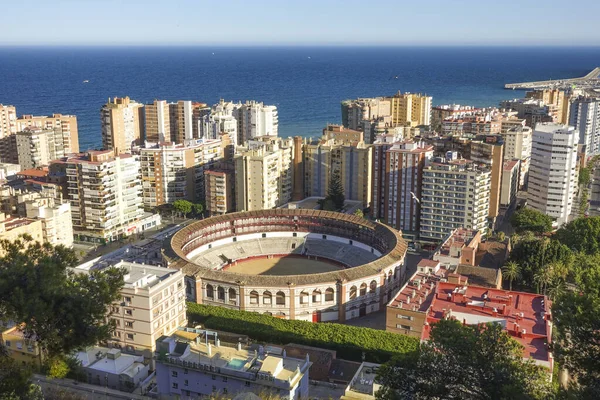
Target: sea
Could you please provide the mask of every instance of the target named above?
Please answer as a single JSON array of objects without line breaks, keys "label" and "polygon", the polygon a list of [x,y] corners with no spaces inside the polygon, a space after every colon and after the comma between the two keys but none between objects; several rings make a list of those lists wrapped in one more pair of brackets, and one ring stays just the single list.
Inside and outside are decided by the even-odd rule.
[{"label": "sea", "polygon": [[318,137],[327,123],[341,123],[341,100],[363,97],[391,95],[398,91],[425,93],[433,97],[433,105],[452,103],[479,106],[496,106],[501,100],[522,97],[524,92],[503,89],[505,83],[576,77],[583,76],[600,64],[600,47],[284,47],[0,47],[0,103],[16,105],[18,114],[48,115],[54,113],[75,114],[78,118],[81,151],[101,146],[99,110],[108,98],[128,96],[140,102],[150,102],[157,98],[170,101],[191,100],[212,104],[221,99],[238,101],[255,100],[278,106],[280,136]]}]

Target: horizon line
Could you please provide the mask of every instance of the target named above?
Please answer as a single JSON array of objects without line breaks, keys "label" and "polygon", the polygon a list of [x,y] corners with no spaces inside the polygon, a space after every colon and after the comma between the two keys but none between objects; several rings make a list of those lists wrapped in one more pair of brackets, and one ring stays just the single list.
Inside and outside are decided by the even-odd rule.
[{"label": "horizon line", "polygon": [[538,43],[445,43],[399,43],[395,44],[391,43],[259,43],[261,42],[253,43],[68,43],[64,44],[52,43],[41,43],[37,44],[29,43],[0,43],[0,48],[37,48],[41,47],[56,48],[94,48],[104,47],[119,48],[144,47],[149,48],[154,47],[158,48],[167,47],[195,47],[199,48],[206,47],[247,48],[307,48],[305,47],[318,48],[345,47],[350,48],[415,48],[419,47],[440,48],[447,48],[468,47],[475,48],[479,47],[494,48],[510,47],[515,48],[600,48],[600,44],[560,44]]}]

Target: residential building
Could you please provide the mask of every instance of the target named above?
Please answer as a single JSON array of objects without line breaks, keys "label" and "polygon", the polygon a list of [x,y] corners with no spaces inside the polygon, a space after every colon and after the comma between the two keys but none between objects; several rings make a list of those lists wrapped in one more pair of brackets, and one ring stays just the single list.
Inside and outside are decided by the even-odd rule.
[{"label": "residential building", "polygon": [[239,103],[234,107],[233,114],[238,123],[237,131],[238,135],[237,143],[242,146],[247,141],[258,137],[269,136],[278,136],[278,114],[277,107],[272,105],[265,105],[261,102],[253,101],[247,101],[243,104]]},{"label": "residential building", "polygon": [[26,128],[26,130],[19,132],[15,135],[17,152],[18,162],[22,169],[34,169],[43,166],[47,166],[51,161],[64,156],[65,147],[61,141],[62,135],[55,135],[55,130],[45,130],[38,128]]},{"label": "residential building", "polygon": [[[110,266],[125,269],[124,285],[120,292],[121,298],[112,305],[108,318],[112,320],[116,326],[115,330],[107,341],[110,347],[115,347],[129,351],[142,352],[146,358],[150,358],[155,349],[156,340],[163,336],[171,335],[180,327],[187,325],[184,276],[181,270],[122,261]],[[80,273],[88,273],[92,271],[107,268],[106,264],[96,264],[92,261],[76,267],[74,271]]]},{"label": "residential building", "polygon": [[363,362],[352,378],[352,380],[346,388],[343,396],[341,396],[340,400],[374,400],[378,391],[380,390],[382,386],[379,381],[378,376],[378,371],[381,366],[380,364],[371,363],[367,362]]},{"label": "residential building", "polygon": [[121,98],[116,97],[110,100],[102,107],[100,112],[101,120],[102,145],[104,149],[113,149],[116,155],[124,153],[130,153],[134,145],[140,144],[144,133],[144,105],[136,102],[127,97]]},{"label": "residential building", "polygon": [[[0,212],[0,240],[4,240],[13,241],[18,239],[24,235],[29,235],[35,242],[44,243],[43,225],[42,221],[28,218],[23,218],[16,216],[10,216]],[[1,248],[0,250],[0,256],[4,252]]]},{"label": "residential building", "polygon": [[140,355],[135,355],[122,353],[119,349],[94,346],[76,353],[75,357],[81,364],[82,372],[87,376],[87,383],[121,391],[132,392],[142,382],[149,376],[149,365],[144,364],[144,357]]},{"label": "residential building", "polygon": [[582,97],[578,97],[572,101],[570,108],[570,116],[568,124],[574,127],[577,137],[577,141],[583,148],[583,153],[586,158],[595,155],[600,154],[600,98]]},{"label": "residential building", "polygon": [[353,100],[346,100],[341,102],[342,118],[342,126],[343,126],[352,130],[362,130],[364,121],[373,121],[383,117],[391,117],[391,100],[380,97],[375,98],[360,98]]},{"label": "residential building", "polygon": [[185,140],[181,145],[172,142],[152,143],[146,142],[145,147],[140,148],[140,163],[143,191],[143,203],[145,207],[155,207],[165,204],[172,203],[176,200],[187,200],[193,202],[205,201],[205,184],[204,171],[209,169],[224,157],[225,148],[230,144],[226,135],[223,139],[201,139]]},{"label": "residential building", "polygon": [[419,228],[421,207],[420,200],[424,166],[433,158],[433,147],[422,142],[405,141],[389,144],[382,142],[376,142],[373,146],[372,191],[372,201],[371,205],[373,217],[403,232],[417,232]]},{"label": "residential building", "polygon": [[13,106],[0,104],[0,139],[11,135],[16,134],[17,130],[16,120],[17,120],[16,108]]},{"label": "residential building", "polygon": [[71,212],[71,204],[68,202],[61,203],[53,198],[43,197],[37,195],[23,202],[26,217],[30,219],[42,221],[42,226],[43,240],[55,246],[60,245],[70,248],[73,246],[73,226]]},{"label": "residential building", "polygon": [[13,327],[0,331],[0,346],[6,351],[6,355],[14,361],[20,366],[23,365],[29,366],[35,370],[39,370],[42,366],[44,361],[44,354],[39,346],[35,337],[29,337],[23,330],[24,326],[13,326]]},{"label": "residential building", "polygon": [[350,143],[359,142],[363,141],[364,137],[362,131],[358,131],[346,128],[341,125],[328,124],[323,130],[323,139],[332,139],[338,143]]},{"label": "residential building", "polygon": [[544,104],[554,106],[556,109],[556,122],[562,124],[567,124],[569,120],[569,105],[571,98],[570,94],[564,90],[556,89],[545,89],[541,90],[536,90],[529,92],[527,92],[525,97],[529,99],[534,99],[541,100]]},{"label": "residential building", "polygon": [[529,174],[527,193],[527,206],[537,210],[553,218],[558,228],[568,221],[577,185],[577,135],[573,127],[554,123],[538,123],[533,134],[531,164]]},{"label": "residential building", "polygon": [[0,181],[4,181],[3,182],[12,180],[16,178],[17,173],[19,173],[22,169],[20,165],[18,164],[4,163],[0,163]]},{"label": "residential building", "polygon": [[454,229],[463,228],[480,231],[483,237],[487,235],[491,182],[491,171],[489,166],[464,159],[458,159],[456,153],[448,153],[445,159],[438,158],[423,169],[421,204],[420,239],[439,241],[448,236]]},{"label": "residential building", "polygon": [[529,171],[531,155],[532,137],[533,135],[532,128],[520,126],[515,128],[510,129],[503,134],[505,146],[504,147],[504,161],[520,160],[519,173],[519,188],[522,188],[526,185]]},{"label": "residential building", "polygon": [[157,349],[167,356],[156,356],[156,378],[159,395],[183,396],[194,398],[214,395],[233,396],[239,392],[270,393],[291,400],[309,399],[309,370],[311,363],[308,358],[298,359],[287,357],[284,351],[281,356],[267,352],[262,346],[254,351],[239,344],[235,347],[228,347],[221,345],[217,333],[187,328],[176,332],[172,337],[158,339]]},{"label": "residential building", "polygon": [[230,168],[219,168],[212,170],[208,170],[204,172],[205,186],[206,195],[205,196],[205,206],[207,214],[211,216],[220,215],[235,211],[235,195],[234,191],[235,171],[232,165]]},{"label": "residential building", "polygon": [[443,319],[454,319],[468,325],[476,325],[484,323],[498,323],[515,340],[523,346],[523,358],[547,368],[550,375],[553,368],[553,356],[549,348],[552,338],[552,320],[549,299],[543,295],[497,289],[470,285],[467,278],[440,266],[438,262],[430,260],[422,260],[418,265],[415,273],[387,305],[386,320],[386,330],[419,338],[423,341],[429,339],[432,325]]},{"label": "residential building", "polygon": [[501,187],[500,194],[500,205],[503,207],[510,207],[516,200],[519,187],[519,173],[521,161],[519,160],[511,160],[507,161],[504,161]]},{"label": "residential building", "polygon": [[169,104],[164,100],[154,100],[153,104],[146,104],[144,107],[144,114],[145,118],[144,122],[145,130],[145,141],[156,143],[167,142],[171,140],[171,130]]},{"label": "residential building", "polygon": [[364,207],[368,207],[371,202],[372,147],[361,141],[356,142],[346,141],[338,141],[329,135],[324,135],[322,139],[304,145],[304,168],[305,176],[304,183],[305,197],[317,196],[322,197],[327,196],[330,180],[334,172],[338,172],[344,189],[344,193],[347,200],[361,201]]},{"label": "residential building", "polygon": [[431,118],[431,129],[437,132],[441,132],[442,126],[442,122],[447,119],[459,119],[463,118],[468,115],[473,115],[480,110],[472,106],[465,106],[457,104],[449,104],[447,105],[441,105],[432,107]]},{"label": "residential building", "polygon": [[71,203],[71,210],[76,239],[97,242],[103,242],[115,240],[138,231],[138,225],[142,219],[143,215],[142,183],[140,177],[140,163],[138,157],[128,154],[122,154],[115,157],[113,150],[103,150],[68,156],[52,162],[50,166],[50,175],[65,179],[68,193],[68,198]]},{"label": "residential building", "polygon": [[397,126],[404,125],[413,126],[429,126],[431,122],[431,105],[432,97],[421,94],[417,94],[405,92],[403,95],[399,90],[396,94],[390,97],[385,97],[384,100],[390,101],[391,116],[392,120],[392,125]]},{"label": "residential building", "polygon": [[222,133],[228,134],[234,146],[238,145],[238,136],[238,121],[234,115],[239,105],[229,102],[225,102],[221,99],[219,103],[214,105],[213,107],[203,114],[199,122],[199,126],[200,138],[209,139],[218,139]]},{"label": "residential building", "polygon": [[54,114],[50,116],[42,116],[22,115],[16,122],[17,132],[21,132],[28,129],[33,130],[37,129],[44,130],[50,130],[54,131],[54,143],[56,147],[55,153],[71,154],[70,153],[79,153],[79,145],[77,119],[74,115]]},{"label": "residential building", "polygon": [[504,160],[504,138],[500,135],[489,135],[478,135],[471,143],[471,149],[469,159],[477,163],[488,165],[491,171],[490,179],[491,183],[490,196],[490,203],[488,213],[489,220],[492,227],[495,225],[496,218],[499,214],[501,185]]},{"label": "residential building", "polygon": [[500,103],[500,106],[505,109],[513,110],[517,112],[517,117],[520,118],[525,119],[526,125],[533,128],[537,123],[546,122],[558,122],[559,118],[559,112],[557,107],[553,105],[549,105],[538,99],[519,99],[507,100]]},{"label": "residential building", "polygon": [[274,208],[283,205],[291,200],[293,191],[294,142],[292,138],[283,139],[266,137],[259,140],[251,140],[247,142],[247,146],[239,147],[234,159],[235,171],[235,185],[236,207],[237,211],[249,211]]},{"label": "residential building", "polygon": [[474,230],[462,228],[459,228],[452,231],[438,247],[433,254],[432,260],[440,263],[440,265],[447,268],[452,267],[456,267],[460,265],[466,265],[475,266],[477,252],[482,239],[481,234],[478,230]]}]

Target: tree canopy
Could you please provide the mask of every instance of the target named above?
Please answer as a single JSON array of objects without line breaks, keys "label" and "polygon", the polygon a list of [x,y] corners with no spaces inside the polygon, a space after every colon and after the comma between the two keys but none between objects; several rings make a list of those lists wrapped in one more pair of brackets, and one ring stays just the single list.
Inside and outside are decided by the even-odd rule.
[{"label": "tree canopy", "polygon": [[330,180],[326,199],[330,199],[335,207],[337,211],[342,210],[344,206],[345,200],[344,189],[342,184],[341,177],[340,173],[336,169],[331,176]]},{"label": "tree canopy", "polygon": [[531,231],[539,234],[553,231],[552,230],[552,218],[536,210],[528,208],[522,208],[514,213],[510,220],[512,225],[518,233],[526,231]]},{"label": "tree canopy", "polygon": [[589,254],[593,254],[600,251],[600,217],[591,217],[587,218],[578,218],[566,224],[557,231],[555,236],[557,240],[566,245],[572,250]]},{"label": "tree canopy", "polygon": [[[33,241],[29,236],[11,242],[4,240],[0,241],[0,248],[3,255],[0,259],[0,320],[22,323],[26,336],[36,340],[40,348],[48,359],[55,359],[79,349],[96,344],[109,336],[114,327],[105,320],[111,303],[119,298],[123,282],[124,271],[113,268],[87,273],[76,273],[69,269],[77,264],[77,257],[73,251],[63,246],[54,246]],[[19,386],[18,375],[11,373],[13,385]],[[2,359],[0,364],[4,364],[6,360]]]},{"label": "tree canopy", "polygon": [[548,381],[548,371],[528,360],[523,359],[522,346],[511,338],[507,332],[503,330],[500,324],[465,325],[455,320],[442,320],[433,326],[429,340],[421,344],[418,352],[404,355],[383,366],[379,371],[379,379],[383,387],[377,394],[377,398],[382,400],[405,399],[550,399],[554,396]]},{"label": "tree canopy", "polygon": [[186,218],[187,214],[191,213],[193,208],[193,203],[187,200],[175,200],[173,203],[173,207],[174,211],[184,216]]}]

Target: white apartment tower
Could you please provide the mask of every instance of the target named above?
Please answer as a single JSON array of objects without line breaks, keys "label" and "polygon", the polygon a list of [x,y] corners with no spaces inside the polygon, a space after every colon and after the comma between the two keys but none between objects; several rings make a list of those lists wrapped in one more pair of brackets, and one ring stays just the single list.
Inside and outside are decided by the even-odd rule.
[{"label": "white apartment tower", "polygon": [[527,207],[535,209],[555,219],[558,228],[567,222],[570,214],[577,183],[577,144],[578,140],[577,133],[573,127],[554,123],[537,123],[533,135],[532,152],[527,191],[528,197]]},{"label": "white apartment tower", "polygon": [[56,135],[55,130],[48,130],[37,128],[29,128],[16,134],[16,142],[19,165],[24,169],[30,169],[48,165],[53,160],[63,157],[65,148],[62,141],[62,135]]},{"label": "white apartment tower", "polygon": [[238,123],[238,144],[243,145],[248,140],[259,137],[266,136],[278,136],[278,112],[276,106],[269,105],[265,105],[261,102],[251,101],[247,101],[246,103],[237,105],[233,115],[236,119]]},{"label": "white apartment tower", "polygon": [[140,163],[138,157],[128,154],[122,154],[115,157],[112,149],[103,151],[91,151],[87,153],[61,159],[52,163],[51,169],[56,167],[65,171],[67,182],[68,197],[71,202],[71,209],[75,236],[82,240],[98,242],[111,241],[134,233],[143,213],[142,186],[140,172]]},{"label": "white apartment tower", "polygon": [[247,147],[242,147],[234,157],[236,202],[237,211],[249,211],[274,208],[282,205],[290,201],[293,193],[293,139],[270,139],[265,141],[249,141]]},{"label": "white apartment tower", "polygon": [[581,97],[574,100],[571,104],[569,116],[569,125],[574,127],[578,143],[583,146],[582,152],[587,157],[596,155],[600,153],[600,99],[596,98]]},{"label": "white apartment tower", "polygon": [[16,120],[17,120],[16,109],[14,106],[0,104],[0,139],[5,137],[16,133],[17,129]]},{"label": "white apartment tower", "polygon": [[440,241],[456,229],[461,228],[479,230],[484,237],[488,230],[487,221],[489,209],[491,186],[491,171],[488,166],[457,158],[457,154],[449,151],[445,159],[437,159],[429,165],[425,167],[423,171],[421,198],[420,239]]},{"label": "white apartment tower", "polygon": [[61,203],[52,198],[35,198],[24,202],[26,214],[27,218],[41,220],[44,240],[54,246],[61,245],[71,248],[73,245],[73,229],[71,209],[71,205],[67,202]]},{"label": "white apartment tower", "polygon": [[505,139],[504,150],[504,161],[520,160],[519,179],[519,187],[523,187],[527,182],[527,178],[529,171],[532,146],[532,129],[529,127],[519,126],[502,133]]}]

